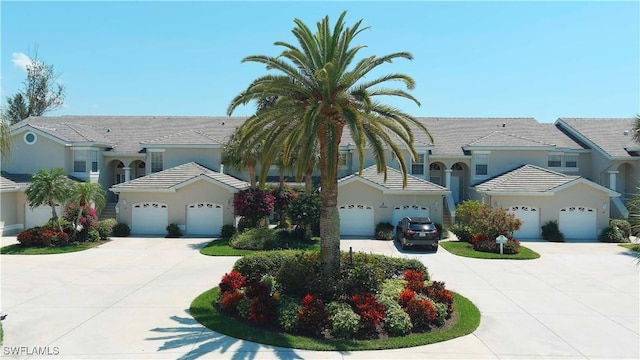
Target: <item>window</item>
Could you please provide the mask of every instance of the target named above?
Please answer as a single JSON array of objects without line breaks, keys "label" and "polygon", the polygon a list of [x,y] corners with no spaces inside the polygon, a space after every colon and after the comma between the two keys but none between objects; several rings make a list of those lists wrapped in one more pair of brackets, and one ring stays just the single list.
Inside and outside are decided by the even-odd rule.
[{"label": "window", "polygon": [[548,160],[548,167],[553,168],[558,168],[562,167],[562,155],[549,155]]},{"label": "window", "polygon": [[93,172],[97,172],[98,170],[98,151],[94,150],[93,149],[90,153],[91,157],[91,171]]},{"label": "window", "polygon": [[412,161],[411,166],[411,174],[416,175],[424,175],[424,168],[425,154],[418,154],[418,155],[415,161]]},{"label": "window", "polygon": [[163,153],[161,152],[152,152],[150,153],[151,163],[151,172],[153,173],[158,172],[163,170]]},{"label": "window", "polygon": [[73,152],[74,164],[73,171],[77,173],[82,173],[86,172],[87,151],[85,150],[74,150]]},{"label": "window", "polygon": [[341,152],[339,153],[338,164],[339,168],[347,168],[350,164],[350,155],[352,155],[348,152]]},{"label": "window", "polygon": [[475,165],[475,175],[478,176],[484,176],[488,175],[488,154],[476,154],[478,155],[474,155]]},{"label": "window", "polygon": [[570,168],[577,168],[577,162],[578,156],[576,155],[566,155],[565,158],[565,167]]},{"label": "window", "polygon": [[26,144],[30,145],[34,144],[37,140],[37,135],[32,132],[27,132],[24,136],[24,138],[23,139]]}]

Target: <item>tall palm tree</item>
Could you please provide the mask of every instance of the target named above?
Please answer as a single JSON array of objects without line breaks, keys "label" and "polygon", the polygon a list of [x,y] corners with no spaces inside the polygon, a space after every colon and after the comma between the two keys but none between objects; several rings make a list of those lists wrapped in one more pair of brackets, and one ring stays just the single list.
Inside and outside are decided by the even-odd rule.
[{"label": "tall palm tree", "polygon": [[37,173],[31,176],[31,181],[25,193],[32,209],[39,206],[46,205],[50,206],[52,210],[52,218],[54,222],[61,230],[56,209],[56,205],[65,203],[69,198],[71,190],[71,180],[68,179],[63,169],[59,168],[55,168],[50,170],[42,169]]},{"label": "tall palm tree", "polygon": [[239,170],[247,169],[249,173],[250,183],[250,188],[256,188],[256,168],[260,155],[259,153],[260,143],[251,148],[240,146],[242,134],[238,128],[224,145],[221,161],[224,165],[232,169]]},{"label": "tall palm tree", "polygon": [[278,57],[259,55],[246,57],[242,62],[254,62],[264,64],[268,70],[275,70],[279,74],[270,74],[257,78],[240,94],[233,99],[228,109],[229,116],[238,106],[268,98],[276,98],[271,106],[251,117],[241,126],[243,136],[240,147],[250,147],[262,139],[264,159],[274,158],[281,149],[298,148],[302,155],[298,161],[310,160],[312,152],[319,150],[319,166],[321,182],[322,212],[320,223],[321,243],[321,260],[324,272],[332,274],[338,271],[340,258],[339,215],[337,207],[337,184],[339,145],[344,129],[348,128],[355,143],[362,171],[365,145],[370,148],[379,171],[386,173],[385,151],[390,151],[398,160],[406,181],[407,166],[402,150],[407,149],[413,157],[417,157],[413,144],[414,136],[412,128],[429,134],[424,126],[409,114],[375,100],[379,95],[404,98],[419,105],[419,101],[406,91],[387,87],[387,83],[394,81],[400,82],[410,91],[415,85],[414,80],[407,75],[396,73],[376,77],[370,73],[381,65],[397,59],[412,59],[412,55],[404,51],[380,57],[372,56],[366,57],[354,63],[355,57],[364,45],[351,45],[355,37],[366,28],[360,28],[362,19],[350,27],[345,27],[343,12],[332,29],[328,16],[318,22],[315,34],[299,19],[294,20],[296,25],[292,31],[298,42],[298,47],[285,42],[274,43],[284,49]]},{"label": "tall palm tree", "polygon": [[[69,199],[70,201],[78,204],[79,209],[77,218],[75,224],[79,224],[85,207],[93,205],[98,213],[103,209],[106,203],[105,191],[100,184],[88,182],[76,183],[74,187],[70,190]],[[74,232],[77,232],[77,225],[74,229]]]}]

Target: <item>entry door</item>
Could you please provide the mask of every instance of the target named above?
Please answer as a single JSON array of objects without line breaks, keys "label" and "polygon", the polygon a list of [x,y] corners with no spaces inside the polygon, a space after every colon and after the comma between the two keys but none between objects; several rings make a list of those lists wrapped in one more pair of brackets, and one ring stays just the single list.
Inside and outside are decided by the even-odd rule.
[{"label": "entry door", "polygon": [[452,193],[453,199],[456,204],[460,203],[460,177],[458,176],[452,176],[451,179],[451,189],[450,189]]}]

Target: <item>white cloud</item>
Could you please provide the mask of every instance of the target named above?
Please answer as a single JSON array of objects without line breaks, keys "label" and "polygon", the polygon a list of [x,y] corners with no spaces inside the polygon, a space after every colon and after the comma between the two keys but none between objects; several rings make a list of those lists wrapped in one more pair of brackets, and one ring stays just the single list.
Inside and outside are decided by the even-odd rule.
[{"label": "white cloud", "polygon": [[13,53],[12,56],[12,61],[14,64],[22,69],[26,72],[28,67],[33,61],[29,56],[23,53]]}]

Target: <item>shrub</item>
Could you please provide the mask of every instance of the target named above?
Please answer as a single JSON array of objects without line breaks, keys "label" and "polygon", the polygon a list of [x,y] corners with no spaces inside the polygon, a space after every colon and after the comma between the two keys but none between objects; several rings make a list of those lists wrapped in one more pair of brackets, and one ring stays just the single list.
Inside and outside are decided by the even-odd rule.
[{"label": "shrub", "polygon": [[329,316],[329,320],[333,336],[340,338],[348,338],[357,332],[360,326],[360,316],[355,312],[353,310],[349,304],[342,302],[332,302],[326,305],[326,311]]},{"label": "shrub", "polygon": [[323,291],[322,279],[319,276],[320,272],[320,264],[319,253],[315,252],[296,252],[293,256],[285,258],[281,267],[276,275],[276,280],[282,292],[291,296],[301,297],[305,294],[310,293],[318,293]]},{"label": "shrub", "polygon": [[409,301],[404,310],[410,318],[414,329],[419,329],[421,330],[428,329],[430,324],[436,319],[436,311],[435,309],[429,300],[415,297]]},{"label": "shrub", "polygon": [[[303,194],[291,200],[287,209],[287,214],[293,223],[297,225],[299,229],[306,230],[306,226],[318,227],[322,205],[320,196],[318,192],[314,192],[310,194]],[[300,234],[304,236],[305,231],[301,231]]]},{"label": "shrub", "polygon": [[433,304],[436,311],[436,317],[433,323],[437,326],[443,326],[445,323],[447,317],[449,316],[448,305],[446,304],[435,302],[437,303]]},{"label": "shrub", "polygon": [[85,242],[86,241],[96,241],[100,239],[100,236],[94,233],[90,234],[90,231],[94,229],[98,226],[96,210],[88,205],[81,207],[75,204],[68,204],[63,211],[63,218],[66,222],[70,223],[73,229],[78,231],[72,231],[72,236],[71,241]]},{"label": "shrub", "polygon": [[238,290],[231,290],[233,291],[228,291],[221,294],[220,299],[220,306],[223,311],[234,315],[238,313],[238,305],[245,297],[244,293]]},{"label": "shrub", "polygon": [[314,334],[319,334],[324,328],[327,323],[328,319],[324,304],[320,298],[310,294],[308,294],[302,298],[302,309],[299,310],[299,314],[300,328],[304,331]]},{"label": "shrub", "polygon": [[387,222],[381,222],[376,225],[375,230],[375,238],[381,240],[393,240],[394,236],[394,226],[391,224]]},{"label": "shrub", "polygon": [[118,237],[126,237],[130,236],[131,231],[129,226],[127,224],[123,223],[117,223],[113,228],[112,235]]},{"label": "shrub", "polygon": [[487,206],[481,202],[476,200],[466,200],[460,204],[456,208],[455,215],[456,221],[465,224],[469,224],[471,223],[480,216],[480,213],[483,208]]},{"label": "shrub", "polygon": [[226,224],[228,225],[223,225],[221,231],[221,238],[231,238],[236,232],[236,230],[234,226],[232,225]]},{"label": "shrub", "polygon": [[248,279],[239,272],[233,269],[230,273],[227,273],[223,276],[219,285],[220,291],[223,293],[230,291],[239,290],[246,285]]},{"label": "shrub", "polygon": [[267,275],[276,276],[278,272],[286,260],[293,257],[298,252],[287,250],[282,250],[278,251],[273,251],[266,253],[255,253],[246,255],[235,262],[233,269],[239,272],[249,280],[252,281],[258,281]]},{"label": "shrub", "polygon": [[[522,225],[522,221],[518,219],[504,208],[499,208],[493,209],[486,205],[478,201],[467,200],[460,204],[456,210],[456,218],[459,223],[469,226],[472,234],[482,233],[488,235],[491,239],[501,235],[512,235],[514,231],[519,230]],[[455,230],[452,228],[453,233],[457,230],[463,232],[462,235],[466,237],[466,229],[460,228]]]},{"label": "shrub", "polygon": [[298,197],[298,194],[286,187],[279,187],[272,189],[271,194],[274,198],[274,211],[278,213],[279,219],[279,228],[289,228],[290,223],[286,220],[286,211],[290,202],[294,199]]},{"label": "shrub", "polygon": [[[627,239],[632,235],[631,230],[631,226],[629,222],[629,221],[621,219],[611,219],[610,222],[610,226],[615,227],[621,232],[623,237]],[[629,241],[624,241],[627,242]]]},{"label": "shrub", "polygon": [[469,225],[461,223],[456,223],[451,226],[450,231],[455,234],[457,238],[461,241],[469,243],[473,240],[472,239],[473,234],[472,229]]},{"label": "shrub", "polygon": [[407,334],[412,330],[413,326],[410,316],[397,304],[394,306],[387,307],[385,314],[384,327],[391,335],[396,336],[401,336]]},{"label": "shrub", "polygon": [[363,328],[371,330],[384,319],[385,308],[380,304],[372,293],[366,292],[351,295],[350,302],[355,309],[355,311],[360,317],[361,323]]},{"label": "shrub", "polygon": [[259,324],[272,323],[277,319],[277,300],[272,297],[270,291],[271,290],[269,285],[263,282],[255,282],[248,285],[246,291],[245,296],[251,299],[249,310],[249,319]]},{"label": "shrub", "polygon": [[167,237],[174,238],[176,238],[182,236],[182,234],[178,225],[174,223],[170,223],[166,228],[167,233]]},{"label": "shrub", "polygon": [[112,233],[113,229],[117,223],[115,219],[104,219],[106,220],[99,221],[96,227],[97,232],[98,231],[100,239],[103,240],[107,240]]},{"label": "shrub", "polygon": [[292,239],[290,233],[286,230],[279,230],[264,228],[253,228],[242,232],[234,234],[229,241],[230,246],[237,249],[262,250],[266,250],[283,249],[287,248]]},{"label": "shrub", "polygon": [[[491,238],[484,234],[477,234],[473,236],[472,243],[474,250],[483,252],[496,253],[500,253],[500,246],[496,243],[495,238]],[[520,243],[516,240],[511,237],[506,237],[508,238],[507,243],[503,245],[503,254],[516,254],[520,252]]]},{"label": "shrub", "polygon": [[69,242],[69,236],[65,232],[61,232],[57,227],[42,226],[44,227],[36,227],[20,232],[17,237],[17,241],[24,247],[46,247],[58,244],[63,244]]},{"label": "shrub", "polygon": [[622,231],[621,231],[615,226],[608,226],[602,231],[599,237],[599,241],[603,242],[612,243],[621,243],[630,242],[629,237],[625,238]]},{"label": "shrub", "polygon": [[94,228],[95,229],[92,229],[87,232],[86,241],[93,242],[100,241],[101,238],[98,230]]},{"label": "shrub", "polygon": [[382,283],[380,295],[383,297],[388,298],[393,300],[397,302],[400,296],[400,294],[404,289],[406,285],[406,281],[399,279],[388,279]]},{"label": "shrub", "polygon": [[245,319],[249,319],[250,314],[251,300],[245,296],[238,302],[237,307],[236,306],[238,315]]},{"label": "shrub", "polygon": [[286,296],[282,296],[279,302],[278,307],[278,323],[285,331],[293,333],[299,328],[299,313],[302,309],[301,303],[297,300]]},{"label": "shrub", "polygon": [[416,297],[416,292],[408,288],[405,288],[400,294],[399,298],[398,299],[398,303],[401,307],[405,308],[409,303],[412,300]]},{"label": "shrub", "polygon": [[406,270],[404,275],[404,279],[407,283],[406,288],[418,293],[422,292],[424,288],[424,275],[422,272],[413,270]]},{"label": "shrub", "polygon": [[384,279],[384,273],[378,261],[379,257],[371,256],[367,254],[359,253],[354,254],[351,261],[347,253],[342,253],[341,269],[339,274],[338,285],[336,290],[341,293],[352,294],[363,292],[377,292],[380,288]]},{"label": "shrub", "polygon": [[275,197],[262,190],[250,188],[242,191],[235,195],[233,203],[235,212],[238,216],[244,217],[250,227],[256,227],[260,224],[260,220],[263,219],[272,213],[274,209]]},{"label": "shrub", "polygon": [[374,254],[369,254],[365,255],[376,259],[383,272],[385,279],[396,278],[401,278],[406,270],[409,269],[420,271],[425,275],[425,280],[429,280],[429,276],[427,268],[423,263],[415,259],[399,258]]},{"label": "shrub", "polygon": [[544,240],[555,242],[563,242],[564,238],[563,234],[562,234],[559,229],[557,221],[550,221],[541,226],[542,233],[541,235]]},{"label": "shrub", "polygon": [[425,292],[428,298],[432,300],[436,303],[441,303],[446,305],[447,309],[447,316],[449,316],[453,313],[454,309],[454,299],[453,294],[449,291],[445,289],[445,283],[443,282],[434,281],[425,288]]}]

